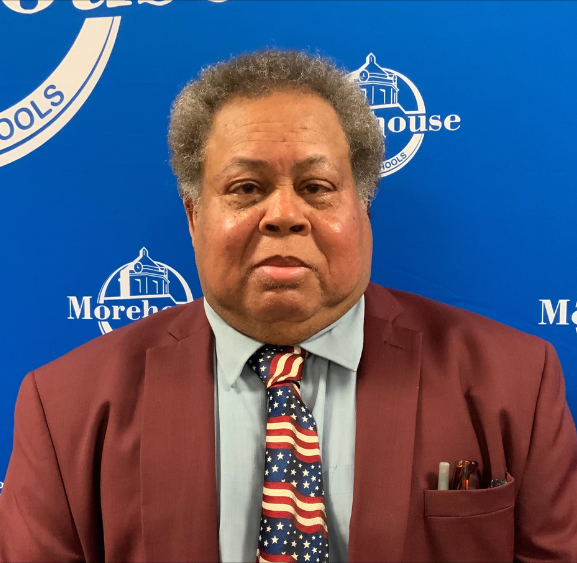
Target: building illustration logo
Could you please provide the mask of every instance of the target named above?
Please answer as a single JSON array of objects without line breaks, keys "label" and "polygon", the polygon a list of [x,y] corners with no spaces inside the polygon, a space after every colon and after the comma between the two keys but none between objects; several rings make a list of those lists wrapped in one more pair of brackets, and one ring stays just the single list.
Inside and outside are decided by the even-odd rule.
[{"label": "building illustration logo", "polygon": [[[122,16],[113,15],[105,17],[87,17],[84,22],[71,48],[51,75],[30,94],[7,109],[0,109],[0,167],[20,159],[41,146],[56,134],[72,119],[89,97],[104,72],[115,44]],[[111,9],[142,4],[162,6],[170,3],[174,0],[105,0],[65,0],[73,8],[85,12],[100,8]],[[56,0],[0,0],[0,8],[7,8],[16,13],[30,15],[38,13],[50,7]]]},{"label": "building illustration logo", "polygon": [[137,258],[115,270],[104,282],[94,304],[91,296],[84,296],[80,299],[75,296],[68,296],[68,320],[97,320],[100,330],[104,334],[162,310],[192,301],[193,297],[187,282],[178,272],[166,264],[153,260],[146,248],[142,248]]},{"label": "building illustration logo", "polygon": [[349,74],[350,78],[356,82],[364,93],[380,125],[385,141],[385,158],[381,167],[381,177],[389,175],[401,169],[413,158],[423,141],[426,132],[432,132],[442,130],[455,131],[460,128],[461,118],[453,113],[443,118],[439,115],[427,115],[424,100],[414,83],[408,78],[399,72],[382,67],[378,64],[374,54],[370,52],[364,65]]}]

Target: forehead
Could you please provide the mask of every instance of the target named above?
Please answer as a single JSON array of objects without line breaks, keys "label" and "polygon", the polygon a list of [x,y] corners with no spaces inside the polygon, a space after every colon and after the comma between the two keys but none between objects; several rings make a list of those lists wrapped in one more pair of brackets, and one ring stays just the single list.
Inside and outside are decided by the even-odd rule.
[{"label": "forehead", "polygon": [[234,98],[216,112],[206,148],[206,166],[221,164],[225,166],[228,160],[240,158],[266,160],[274,160],[280,163],[292,164],[295,160],[300,161],[317,157],[313,162],[319,162],[321,156],[330,161],[348,160],[348,144],[337,114],[329,103],[316,94],[293,91],[280,91],[261,98]]}]

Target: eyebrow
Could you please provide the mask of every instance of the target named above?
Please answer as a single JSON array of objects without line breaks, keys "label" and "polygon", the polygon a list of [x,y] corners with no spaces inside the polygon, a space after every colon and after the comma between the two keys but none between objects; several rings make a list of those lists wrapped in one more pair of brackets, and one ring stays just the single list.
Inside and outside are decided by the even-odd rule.
[{"label": "eyebrow", "polygon": [[335,170],[335,168],[326,157],[322,156],[312,156],[296,163],[292,167],[292,171],[301,171],[317,166],[331,170]]},{"label": "eyebrow", "polygon": [[[232,169],[238,168],[259,169],[269,168],[270,164],[268,161],[260,159],[244,158],[237,158],[230,162],[218,175],[220,176]],[[318,155],[320,156],[312,156],[297,162],[291,167],[292,171],[302,171],[317,166],[333,170],[335,170],[335,168],[326,157]]]},{"label": "eyebrow", "polygon": [[239,168],[257,168],[266,168],[269,166],[268,162],[264,160],[245,158],[237,158],[232,161],[224,167],[218,175],[221,175],[232,169]]}]

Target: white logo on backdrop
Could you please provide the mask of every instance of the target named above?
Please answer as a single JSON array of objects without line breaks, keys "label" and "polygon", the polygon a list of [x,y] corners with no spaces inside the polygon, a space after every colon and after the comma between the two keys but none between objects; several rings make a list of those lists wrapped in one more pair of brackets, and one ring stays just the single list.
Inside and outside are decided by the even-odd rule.
[{"label": "white logo on backdrop", "polygon": [[87,18],[70,50],[56,69],[38,88],[25,98],[6,110],[0,112],[0,167],[25,156],[45,143],[68,123],[88,98],[101,76],[108,61],[116,39],[120,22],[120,16],[103,18]]},{"label": "white logo on backdrop", "polygon": [[166,264],[153,260],[146,248],[142,248],[137,258],[115,270],[106,280],[102,286],[94,305],[91,296],[84,296],[80,299],[76,296],[68,296],[69,320],[96,320],[103,335],[115,329],[165,309],[192,301],[193,297],[190,288],[182,275]]},{"label": "white logo on backdrop", "polygon": [[573,300],[567,299],[559,299],[554,307],[553,301],[548,299],[540,299],[541,307],[541,321],[537,324],[542,325],[554,325],[569,326],[573,325],[577,329],[577,301],[575,304],[575,310],[571,312],[569,303]]},{"label": "white logo on backdrop", "polygon": [[[0,110],[0,167],[22,158],[45,143],[66,125],[80,109],[92,92],[100,78],[108,62],[118,34],[121,16],[110,17],[87,17],[74,43],[57,68],[39,87],[26,97],[6,110]],[[115,8],[140,4],[149,4],[163,7],[174,0],[107,0],[76,0],[65,0],[73,7],[82,11],[89,11],[100,7]],[[19,14],[35,14],[49,8],[55,0],[37,0],[33,2],[18,0],[1,0],[6,7]],[[220,2],[226,0],[210,0]]]},{"label": "white logo on backdrop", "polygon": [[401,73],[378,65],[374,54],[370,53],[366,58],[365,64],[355,71],[351,72],[349,77],[356,82],[364,92],[379,123],[385,139],[386,155],[381,167],[381,177],[392,174],[406,165],[414,156],[422,143],[425,133],[442,130],[455,131],[460,127],[461,118],[453,113],[443,118],[439,115],[427,115],[423,98],[414,83]]}]

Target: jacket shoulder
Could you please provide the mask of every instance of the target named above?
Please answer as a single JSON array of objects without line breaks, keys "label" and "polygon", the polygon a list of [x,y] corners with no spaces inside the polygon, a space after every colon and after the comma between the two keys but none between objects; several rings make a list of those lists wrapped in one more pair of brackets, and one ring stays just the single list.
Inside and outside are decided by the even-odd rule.
[{"label": "jacket shoulder", "polygon": [[538,365],[542,368],[550,344],[541,338],[521,331],[497,321],[473,312],[412,293],[371,284],[368,303],[374,304],[369,309],[381,312],[385,309],[394,311],[389,318],[393,325],[405,327],[422,332],[424,348],[437,354],[456,353],[459,349],[471,357],[489,354],[496,358],[518,362],[522,365]]},{"label": "jacket shoulder", "polygon": [[207,324],[202,298],[192,302],[161,311],[116,330],[93,339],[34,371],[34,375],[40,391],[52,388],[82,388],[86,392],[95,391],[116,381],[132,381],[143,377],[147,349],[173,344],[182,337],[182,327],[188,325],[192,331],[199,325]]}]

